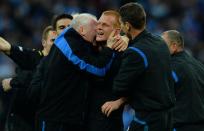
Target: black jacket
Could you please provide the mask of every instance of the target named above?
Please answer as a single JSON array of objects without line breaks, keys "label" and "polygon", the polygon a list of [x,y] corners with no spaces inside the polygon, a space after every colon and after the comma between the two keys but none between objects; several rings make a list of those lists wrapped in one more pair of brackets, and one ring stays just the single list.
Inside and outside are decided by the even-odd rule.
[{"label": "black jacket", "polygon": [[[12,94],[9,112],[11,115],[11,113],[23,119],[29,124],[34,127],[34,122],[36,107],[36,103],[31,103],[28,98],[27,95],[27,90],[29,86],[32,79],[33,73],[38,63],[39,63],[43,56],[43,54],[40,50],[36,50],[24,48],[19,46],[11,45],[11,47],[10,54],[8,55],[17,65],[16,70],[16,74],[12,79],[10,83],[10,85],[12,88],[12,90],[10,91]],[[12,116],[10,117],[8,117],[8,122],[12,121]]]},{"label": "black jacket", "polygon": [[[51,49],[50,53],[44,61],[39,66],[37,70],[41,70],[43,71],[38,71],[33,80],[31,83],[31,88],[39,88],[41,85],[41,96],[39,108],[37,115],[39,119],[58,122],[63,122],[71,124],[75,124],[82,123],[83,121],[87,104],[88,83],[89,75],[93,74],[101,76],[105,75],[106,71],[111,63],[112,51],[106,47],[102,52],[103,56],[94,56],[92,53],[92,44],[86,41],[72,28],[67,28],[55,41],[55,43]],[[85,73],[84,69],[85,70],[91,73],[89,74]],[[43,81],[38,80],[40,75]]]},{"label": "black jacket", "polygon": [[24,105],[27,103],[29,103],[29,100],[27,94],[27,90],[30,85],[31,79],[32,81],[33,74],[35,71],[36,67],[44,56],[41,50],[30,49],[21,47],[19,46],[11,45],[11,47],[10,54],[8,55],[17,65],[16,70],[16,74],[12,79],[10,83],[11,86],[13,91],[13,97],[11,109],[12,112],[22,112],[21,110],[26,107]]},{"label": "black jacket", "polygon": [[182,51],[172,56],[173,69],[176,75],[177,80],[175,88],[176,94],[176,104],[174,110],[174,123],[177,124],[191,124],[195,123],[204,122],[204,65],[188,54],[184,51]]},{"label": "black jacket", "polygon": [[117,95],[122,96],[128,96],[130,104],[136,111],[149,111],[147,112],[163,110],[172,107],[175,102],[175,98],[173,92],[173,79],[171,71],[170,55],[169,50],[167,46],[161,37],[155,36],[145,30],[144,30],[130,43],[130,47],[125,51],[123,55],[122,62],[119,72],[114,81],[113,86],[114,91]]},{"label": "black jacket", "polygon": [[10,54],[8,55],[21,69],[26,70],[34,70],[39,63],[40,61],[44,56],[41,50],[30,49],[28,48],[24,48],[20,46],[11,45],[11,47]]},{"label": "black jacket", "polygon": [[[90,83],[91,88],[90,95],[89,111],[90,113],[89,117],[94,118],[100,119],[102,118],[106,118],[107,119],[103,119],[107,121],[108,118],[102,113],[101,108],[104,103],[108,101],[111,101],[119,99],[119,97],[115,96],[115,94],[113,92],[113,81],[119,70],[121,63],[121,59],[122,53],[118,52],[115,52],[115,56],[110,68],[110,69],[104,77],[97,77],[95,76],[91,78]],[[116,118],[116,117],[120,118],[121,117],[122,119],[122,106],[121,109],[113,112],[110,117],[112,117]]]}]

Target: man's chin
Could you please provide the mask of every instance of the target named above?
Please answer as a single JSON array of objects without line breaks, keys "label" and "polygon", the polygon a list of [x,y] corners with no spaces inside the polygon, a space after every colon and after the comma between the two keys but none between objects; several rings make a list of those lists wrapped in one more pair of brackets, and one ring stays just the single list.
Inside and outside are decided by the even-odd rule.
[{"label": "man's chin", "polygon": [[97,40],[96,38],[96,45],[105,45],[107,41],[105,40]]},{"label": "man's chin", "polygon": [[98,42],[102,42],[107,40],[103,38],[102,38],[96,37],[96,41]]}]

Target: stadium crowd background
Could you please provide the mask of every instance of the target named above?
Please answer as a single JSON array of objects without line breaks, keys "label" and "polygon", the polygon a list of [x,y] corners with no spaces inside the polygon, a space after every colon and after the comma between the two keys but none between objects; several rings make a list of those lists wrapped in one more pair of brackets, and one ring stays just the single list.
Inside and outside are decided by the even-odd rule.
[{"label": "stadium crowd background", "polygon": [[[72,14],[73,13],[87,12],[99,16],[102,11],[109,9],[117,9],[125,3],[130,2],[134,2],[129,0],[0,0],[0,35],[11,43],[30,48],[41,48],[41,37],[42,31],[44,27],[51,24],[51,19],[55,14],[59,14],[64,12]],[[185,40],[186,48],[198,59],[204,63],[204,14],[203,16],[204,8],[204,0],[138,0],[137,2],[141,3],[144,6],[147,13],[147,29],[157,34],[170,29],[175,29],[179,31],[183,34]],[[15,64],[7,57],[4,54],[0,53],[0,81],[3,78],[10,77],[14,74]]]}]

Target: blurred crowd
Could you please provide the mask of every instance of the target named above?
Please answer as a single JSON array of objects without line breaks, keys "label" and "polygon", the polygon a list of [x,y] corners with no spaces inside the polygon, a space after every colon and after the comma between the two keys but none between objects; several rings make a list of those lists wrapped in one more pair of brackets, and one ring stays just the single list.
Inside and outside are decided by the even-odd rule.
[{"label": "blurred crowd", "polygon": [[[102,11],[109,9],[117,9],[123,4],[132,1],[130,0],[66,0],[0,0],[0,36],[2,36],[11,43],[26,47],[33,48],[41,48],[41,39],[42,29],[46,26],[51,24],[51,19],[55,14],[59,14],[64,12],[72,14],[74,13],[87,12],[99,16]],[[186,48],[198,59],[204,62],[204,37],[201,36],[204,34],[204,1],[202,0],[137,0],[144,6],[147,13],[147,28],[154,33],[159,34],[164,31],[171,29],[175,29],[179,31],[183,34],[185,40]],[[4,55],[0,53],[0,79],[10,76],[14,74],[14,64]]]}]

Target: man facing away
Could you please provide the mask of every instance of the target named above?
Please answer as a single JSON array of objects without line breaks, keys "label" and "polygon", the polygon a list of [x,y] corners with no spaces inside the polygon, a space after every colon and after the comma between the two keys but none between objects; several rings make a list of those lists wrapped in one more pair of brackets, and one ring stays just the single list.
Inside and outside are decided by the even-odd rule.
[{"label": "man facing away", "polygon": [[166,42],[168,46],[172,56],[172,62],[175,80],[175,81],[176,103],[173,111],[173,115],[174,131],[204,131],[204,88],[203,90],[204,84],[204,65],[200,62],[187,53],[184,49],[184,41],[182,36],[178,31],[174,30],[168,30],[163,33],[162,36]]}]

